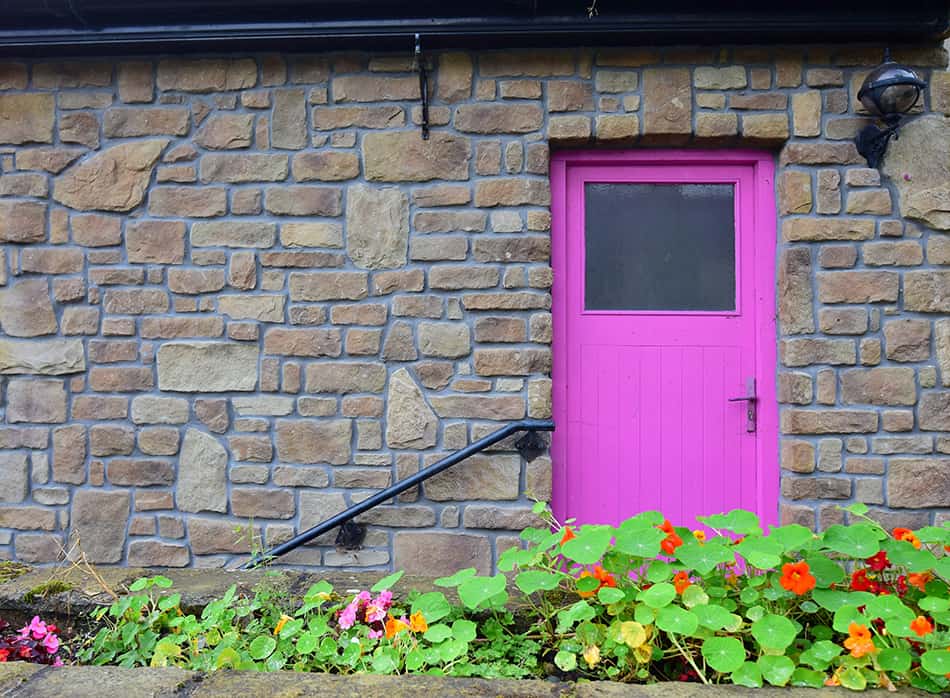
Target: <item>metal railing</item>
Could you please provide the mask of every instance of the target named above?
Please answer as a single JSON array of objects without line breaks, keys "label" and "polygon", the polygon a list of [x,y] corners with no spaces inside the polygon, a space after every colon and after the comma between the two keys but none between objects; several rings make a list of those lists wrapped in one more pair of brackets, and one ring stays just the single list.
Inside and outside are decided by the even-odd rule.
[{"label": "metal railing", "polygon": [[555,430],[554,421],[529,419],[510,423],[498,430],[451,454],[431,465],[379,492],[365,500],[353,505],[344,511],[299,534],[287,541],[252,557],[241,569],[252,569],[265,562],[281,556],[350,521],[359,515],[394,497],[473,455],[486,449],[516,433],[526,432],[524,436],[516,442],[515,447],[529,461],[541,454],[547,446],[537,433]]}]

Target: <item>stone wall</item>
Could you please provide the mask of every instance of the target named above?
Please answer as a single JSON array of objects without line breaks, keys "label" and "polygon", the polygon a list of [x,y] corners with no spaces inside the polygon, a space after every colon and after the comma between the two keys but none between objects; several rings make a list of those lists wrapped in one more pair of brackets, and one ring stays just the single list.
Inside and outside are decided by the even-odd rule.
[{"label": "stone wall", "polygon": [[[895,159],[896,179],[865,168],[850,139],[866,121],[854,97],[862,78],[882,55],[879,47],[743,47],[446,53],[432,56],[432,137],[421,140],[418,79],[405,56],[356,54],[3,62],[0,66],[0,479],[0,555],[32,562],[52,562],[74,533],[88,558],[98,563],[221,566],[259,544],[273,545],[515,418],[551,416],[549,149],[594,143],[599,146],[738,145],[772,148],[779,159],[779,288],[782,424],[782,519],[823,525],[841,518],[834,504],[855,499],[869,503],[890,523],[925,524],[949,511],[950,451],[950,269],[950,237],[925,226],[948,229],[946,182],[928,156],[934,144]],[[529,497],[548,498],[552,471],[547,457],[525,464],[508,443],[367,514],[366,546],[356,553],[335,550],[332,535],[284,559],[305,566],[404,568],[434,575],[468,564],[487,570],[518,529],[532,522]],[[941,47],[894,50],[933,83],[921,109],[950,112],[950,84]],[[943,115],[917,120],[921,130],[946,128]]]}]

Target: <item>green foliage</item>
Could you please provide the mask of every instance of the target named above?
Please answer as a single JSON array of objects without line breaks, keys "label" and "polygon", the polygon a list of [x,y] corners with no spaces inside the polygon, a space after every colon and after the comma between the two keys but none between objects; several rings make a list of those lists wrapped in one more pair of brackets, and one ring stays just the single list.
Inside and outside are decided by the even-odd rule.
[{"label": "green foliage", "polygon": [[[261,585],[252,596],[238,595],[234,587],[197,616],[184,614],[164,577],[137,580],[127,595],[97,614],[103,626],[78,654],[82,662],[130,666],[171,665],[207,671],[223,668],[335,672],[422,673],[508,678],[553,676],[634,682],[670,680],[728,683],[750,687],[839,685],[855,690],[911,686],[937,693],[950,691],[950,556],[950,525],[890,533],[866,516],[866,506],[854,505],[846,509],[852,521],[817,534],[797,524],[765,529],[755,515],[740,510],[700,518],[704,529],[673,528],[658,512],[645,512],[617,526],[562,527],[540,506],[535,512],[548,518],[551,527],[524,530],[525,548],[510,548],[498,558],[499,569],[511,575],[482,576],[472,568],[434,581],[437,587],[454,589],[460,602],[452,604],[441,591],[411,594],[401,603],[388,600],[400,573],[385,578],[358,597],[339,595],[326,581],[313,585],[296,608],[272,585]],[[518,619],[505,609],[511,593],[521,594]],[[374,612],[379,604],[386,606],[385,619]]]}]

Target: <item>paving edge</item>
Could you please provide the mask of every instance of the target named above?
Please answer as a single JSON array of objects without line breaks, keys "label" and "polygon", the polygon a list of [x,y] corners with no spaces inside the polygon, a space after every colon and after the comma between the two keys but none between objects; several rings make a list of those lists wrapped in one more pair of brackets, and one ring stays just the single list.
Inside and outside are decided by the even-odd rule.
[{"label": "paving edge", "polygon": [[[257,696],[272,698],[298,698],[302,696],[333,696],[337,698],[391,698],[395,696],[462,696],[469,698],[507,696],[514,698],[677,698],[728,696],[747,694],[761,698],[835,696],[854,695],[845,689],[770,688],[753,689],[731,686],[702,686],[697,684],[665,683],[646,685],[630,685],[606,682],[588,682],[570,683],[536,680],[495,680],[426,676],[337,675],[299,673],[283,671],[269,673],[226,671],[207,673],[185,671],[177,668],[135,668],[76,666],[55,668],[19,663],[0,664],[0,696],[69,698],[102,695],[104,687],[108,687],[108,694],[125,698],[238,698]],[[918,691],[904,691],[902,695],[928,695]],[[887,691],[875,690],[867,693],[882,695]]]}]

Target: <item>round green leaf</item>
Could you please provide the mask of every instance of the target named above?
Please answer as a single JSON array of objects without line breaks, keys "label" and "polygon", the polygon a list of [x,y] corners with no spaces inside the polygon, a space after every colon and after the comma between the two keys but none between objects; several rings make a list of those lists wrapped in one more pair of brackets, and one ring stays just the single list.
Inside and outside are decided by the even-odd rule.
[{"label": "round green leaf", "polygon": [[918,602],[921,609],[932,612],[942,612],[948,610],[950,607],[950,599],[940,598],[941,597],[926,596]]},{"label": "round green leaf", "polygon": [[772,541],[779,544],[785,552],[802,549],[809,546],[815,539],[813,531],[799,524],[791,524],[779,527],[771,528],[768,538]]},{"label": "round green leaf", "polygon": [[670,578],[672,574],[672,565],[666,562],[659,560],[655,560],[648,565],[646,573],[646,579],[650,582],[655,583],[662,582]]},{"label": "round green leaf", "polygon": [[606,605],[617,603],[625,598],[624,592],[619,589],[611,587],[601,587],[597,593],[598,600],[602,603]]},{"label": "round green leaf", "polygon": [[434,580],[434,585],[441,587],[456,587],[464,582],[469,580],[476,576],[477,572],[476,568],[466,568],[456,572],[452,575],[447,577],[442,577]]},{"label": "round green leaf", "polygon": [[708,516],[699,516],[697,519],[711,528],[728,530],[740,535],[749,534],[761,534],[761,528],[758,516],[751,512],[743,510],[735,509],[726,514],[719,514]]},{"label": "round green leaf", "polygon": [[880,529],[866,524],[854,524],[847,526],[836,524],[829,527],[823,534],[823,545],[832,550],[854,558],[865,558],[870,557],[877,553],[880,549],[879,537],[881,533]]},{"label": "round green leaf", "polygon": [[912,544],[906,541],[890,540],[885,545],[888,558],[893,565],[904,567],[908,572],[916,573],[932,570],[938,559],[928,550],[915,548]]},{"label": "round green leaf", "polygon": [[560,575],[542,570],[528,570],[517,575],[515,582],[517,587],[525,594],[531,594],[541,591],[549,591],[557,588],[562,578]]},{"label": "round green leaf", "polygon": [[489,577],[475,577],[459,585],[458,590],[459,598],[465,606],[471,609],[475,609],[493,597],[505,591],[506,578],[501,574]]},{"label": "round green leaf", "polygon": [[452,627],[452,634],[455,639],[465,643],[470,642],[476,638],[476,625],[473,621],[462,619],[460,619],[453,622]]},{"label": "round green leaf", "polygon": [[795,639],[797,631],[793,622],[786,617],[773,614],[769,614],[754,622],[751,627],[751,632],[762,648],[782,650],[789,646]]},{"label": "round green leaf", "polygon": [[880,668],[886,671],[907,672],[910,668],[912,659],[910,653],[906,650],[898,648],[886,648],[881,650],[877,657],[878,664]]},{"label": "round green leaf", "polygon": [[682,595],[682,602],[685,607],[691,609],[698,606],[706,605],[709,601],[709,597],[699,584],[692,584],[685,589]]},{"label": "round green leaf", "polygon": [[573,561],[583,565],[594,564],[602,558],[608,547],[613,534],[613,528],[606,526],[583,526],[575,537],[561,546],[561,551],[564,556]]},{"label": "round green leaf", "polygon": [[791,659],[783,655],[776,656],[772,655],[769,655],[758,658],[757,663],[762,673],[763,678],[771,684],[775,686],[785,686],[791,677],[795,669],[795,664]]},{"label": "round green leaf", "polygon": [[660,544],[667,535],[653,526],[642,524],[638,526],[631,525],[627,522],[619,527],[616,533],[614,547],[621,552],[632,556],[644,558],[652,558],[660,553]]},{"label": "round green leaf", "polygon": [[812,574],[816,579],[816,585],[819,587],[830,587],[833,583],[838,583],[844,580],[846,576],[844,569],[836,562],[826,557],[818,555],[813,555],[806,558],[809,567]]},{"label": "round green leaf", "polygon": [[317,636],[310,632],[304,632],[297,638],[296,647],[297,652],[301,654],[308,654],[314,651],[317,646]]},{"label": "round green leaf", "polygon": [[867,685],[867,681],[863,673],[857,667],[849,667],[840,672],[838,676],[842,686],[851,690],[858,691],[863,691]]},{"label": "round green leaf", "polygon": [[576,668],[577,660],[576,654],[574,653],[563,650],[559,650],[556,654],[554,660],[555,665],[564,672],[568,672],[572,671]]},{"label": "round green leaf", "polygon": [[442,592],[428,592],[418,597],[413,603],[411,609],[411,613],[421,612],[429,624],[439,621],[451,612],[451,607]]},{"label": "round green leaf", "polygon": [[442,642],[452,636],[452,631],[447,625],[440,623],[436,624],[430,625],[423,636],[428,641],[434,643]]},{"label": "round green leaf", "polygon": [[747,661],[742,664],[743,665],[731,674],[730,679],[733,684],[754,688],[762,688],[762,674],[759,666],[755,663]]},{"label": "round green leaf", "polygon": [[690,635],[695,632],[698,626],[698,619],[692,612],[677,606],[670,605],[660,609],[657,615],[656,624],[662,630],[683,635]]},{"label": "round green leaf", "polygon": [[731,613],[721,606],[716,604],[695,606],[692,611],[697,618],[700,625],[711,630],[723,630],[734,626],[741,621],[740,617]]},{"label": "round green leaf", "polygon": [[678,560],[687,567],[694,570],[703,575],[708,574],[720,564],[735,562],[735,552],[721,543],[712,541],[704,544],[694,541],[685,543],[676,549],[675,554]]},{"label": "round green leaf", "polygon": [[744,664],[746,654],[742,642],[736,638],[728,637],[710,637],[705,640],[702,646],[702,654],[708,664],[716,671],[724,673],[737,671]]},{"label": "round green leaf", "polygon": [[840,645],[827,640],[820,640],[813,644],[800,655],[800,663],[808,665],[815,669],[822,670],[826,669],[836,657],[840,655],[842,649]]},{"label": "round green leaf", "polygon": [[826,677],[824,673],[819,671],[807,669],[803,667],[798,667],[793,672],[790,681],[791,685],[796,686],[801,686],[815,688],[823,688]]},{"label": "round green leaf", "polygon": [[665,582],[660,582],[639,593],[638,599],[652,608],[661,608],[670,604],[676,596],[675,588],[672,584]]},{"label": "round green leaf", "polygon": [[373,593],[378,593],[385,590],[391,589],[391,587],[395,585],[403,575],[405,571],[398,571],[381,579],[370,588]]},{"label": "round green leaf", "polygon": [[950,672],[950,651],[944,649],[938,650],[930,650],[921,655],[921,666],[929,673],[943,676]]},{"label": "round green leaf", "polygon": [[781,556],[784,552],[783,546],[777,541],[759,536],[748,536],[735,546],[736,551],[754,566],[763,569],[771,569],[781,564]]},{"label": "round green leaf", "polygon": [[267,635],[261,635],[254,639],[248,647],[248,651],[251,657],[256,660],[262,660],[269,656],[276,648],[277,642],[274,638]]}]

